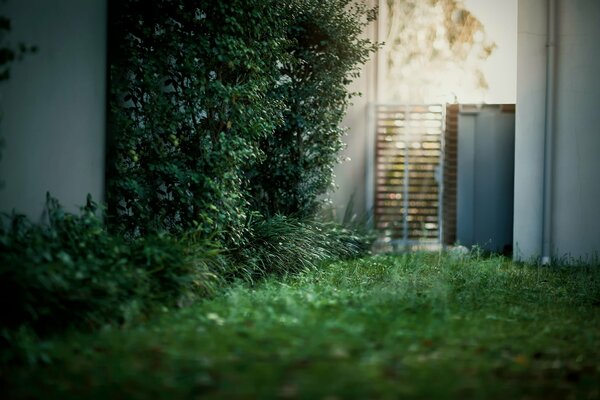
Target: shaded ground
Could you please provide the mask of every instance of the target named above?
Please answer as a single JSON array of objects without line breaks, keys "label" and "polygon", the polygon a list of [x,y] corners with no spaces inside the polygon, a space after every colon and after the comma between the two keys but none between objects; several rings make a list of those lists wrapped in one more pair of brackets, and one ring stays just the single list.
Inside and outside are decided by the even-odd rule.
[{"label": "shaded ground", "polygon": [[503,258],[480,259],[473,256],[462,259],[436,255],[417,254],[400,256],[378,256],[351,262],[340,262],[278,282],[272,279],[253,289],[241,285],[216,298],[139,325],[109,330],[93,335],[75,335],[42,344],[52,364],[14,370],[11,397],[140,399],[145,398],[359,398],[562,398],[600,398],[600,268],[555,268],[518,266]]}]

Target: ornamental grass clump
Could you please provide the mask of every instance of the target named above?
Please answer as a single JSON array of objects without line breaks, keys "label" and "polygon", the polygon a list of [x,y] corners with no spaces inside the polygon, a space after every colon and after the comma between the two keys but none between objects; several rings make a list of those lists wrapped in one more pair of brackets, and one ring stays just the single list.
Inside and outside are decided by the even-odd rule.
[{"label": "ornamental grass clump", "polygon": [[353,241],[352,234],[334,222],[324,222],[316,220],[302,220],[282,215],[276,215],[267,219],[259,217],[250,221],[249,228],[250,235],[246,246],[235,251],[233,257],[247,267],[249,272],[246,277],[250,279],[272,275],[286,275],[318,267],[322,262],[343,258],[355,257],[365,254],[366,250]]}]

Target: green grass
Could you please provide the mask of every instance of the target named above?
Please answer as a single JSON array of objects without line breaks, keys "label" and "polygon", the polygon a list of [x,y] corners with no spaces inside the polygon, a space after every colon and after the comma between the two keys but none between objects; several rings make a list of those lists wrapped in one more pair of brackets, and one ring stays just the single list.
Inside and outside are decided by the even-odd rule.
[{"label": "green grass", "polygon": [[3,372],[13,398],[133,399],[160,398],[302,398],[306,399],[487,398],[509,399],[516,398],[600,398],[600,267],[554,268],[516,265],[503,258],[453,258],[449,255],[417,254],[397,256],[380,256],[335,263],[291,277],[267,280],[256,287],[237,285],[220,295],[185,309],[168,312],[142,324],[109,329],[93,334],[73,334],[31,346],[30,352],[41,354],[48,361]]}]

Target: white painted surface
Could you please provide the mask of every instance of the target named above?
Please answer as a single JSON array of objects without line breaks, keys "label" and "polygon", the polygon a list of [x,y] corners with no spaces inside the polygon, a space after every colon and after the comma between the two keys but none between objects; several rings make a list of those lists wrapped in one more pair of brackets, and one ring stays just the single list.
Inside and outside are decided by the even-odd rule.
[{"label": "white painted surface", "polygon": [[97,200],[102,200],[104,191],[106,81],[107,0],[10,0],[2,7],[12,20],[13,29],[9,39],[38,46],[39,51],[13,66],[11,79],[0,87],[0,106],[2,113],[0,132],[6,143],[0,163],[0,178],[6,185],[0,191],[0,210],[24,212],[36,220],[41,216],[47,190],[71,211],[84,203],[88,192]]},{"label": "white painted surface", "polygon": [[463,102],[482,101],[489,104],[514,104],[516,100],[517,48],[517,18],[518,0],[503,0],[499,1],[481,0],[464,0],[465,7],[484,25],[487,35],[496,43],[496,47],[491,56],[482,62],[481,69],[487,80],[489,87],[482,99],[470,94],[465,94]]},{"label": "white painted surface", "polygon": [[[373,171],[374,149],[374,137],[373,126],[369,125],[369,104],[376,102],[377,80],[377,68],[376,55],[372,54],[370,60],[363,66],[360,77],[355,80],[347,89],[351,92],[359,92],[363,95],[353,98],[352,104],[349,108],[343,121],[342,126],[348,127],[348,133],[344,140],[346,147],[342,154],[343,162],[336,166],[334,172],[336,176],[335,182],[336,188],[332,196],[333,205],[338,219],[342,218],[352,197],[354,202],[354,214],[360,219],[366,218],[371,213],[373,192],[367,187],[372,184]],[[364,36],[369,38],[373,41],[377,41],[378,22],[374,22],[367,27]]]},{"label": "white painted surface", "polygon": [[[483,24],[486,38],[497,46],[487,59],[479,59],[479,51],[475,51],[462,61],[433,62],[426,56],[419,57],[419,67],[407,74],[408,78],[387,71],[387,58],[390,54],[394,37],[388,37],[389,28],[386,26],[380,38],[387,43],[382,49],[380,76],[395,76],[395,86],[383,84],[379,96],[379,101],[387,103],[391,102],[410,103],[437,103],[456,102],[460,103],[515,104],[516,98],[517,11],[517,0],[466,0],[457,3],[459,7],[464,7],[470,12]],[[380,0],[380,21],[387,25],[387,16],[390,11],[387,0]],[[484,76],[488,88],[481,88],[472,74],[478,69]],[[436,4],[440,11],[437,20],[432,20],[435,26],[442,28],[441,2]],[[475,47],[481,38],[475,36]],[[402,69],[403,65],[398,65],[394,67]],[[430,32],[421,31],[428,36]],[[396,4],[403,0],[394,0]],[[423,21],[424,25],[430,21]]]},{"label": "white painted surface", "polygon": [[543,185],[544,143],[546,76],[546,24],[547,0],[519,1],[518,20],[518,39],[517,100],[515,130],[515,170],[514,227],[513,244],[515,259],[528,259],[540,256],[542,241]]},{"label": "white painted surface", "polygon": [[[553,162],[552,257],[567,260],[588,259],[597,255],[600,249],[600,208],[597,203],[600,198],[600,113],[597,108],[600,103],[600,53],[596,42],[600,34],[600,3],[596,0],[560,0],[558,4],[558,32],[555,130]],[[541,250],[543,149],[546,45],[546,0],[519,0],[519,15],[516,136],[514,242],[516,259],[537,259]]]},{"label": "white painted surface", "polygon": [[556,131],[555,142],[554,169],[553,173],[555,178],[552,234],[555,249],[554,257],[587,258],[600,252],[600,110],[600,52],[597,41],[600,37],[600,0],[560,0],[558,4],[559,22],[558,47],[556,119],[555,124]]}]

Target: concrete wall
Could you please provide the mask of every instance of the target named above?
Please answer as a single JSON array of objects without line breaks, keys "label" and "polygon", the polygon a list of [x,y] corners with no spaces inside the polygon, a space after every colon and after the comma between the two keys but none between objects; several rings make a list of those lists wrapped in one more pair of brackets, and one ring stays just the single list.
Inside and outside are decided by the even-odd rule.
[{"label": "concrete wall", "polygon": [[559,19],[557,87],[555,152],[553,172],[555,176],[552,233],[556,256],[586,257],[600,252],[600,113],[598,109],[600,102],[600,50],[598,46],[600,35],[600,2],[596,0],[560,0],[558,9]]},{"label": "concrete wall", "polygon": [[536,257],[541,254],[542,233],[544,142],[546,75],[546,28],[547,0],[520,0],[518,6],[517,87],[517,103],[515,127],[515,163],[514,224],[513,247],[516,259]]},{"label": "concrete wall", "polygon": [[[588,259],[600,252],[600,175],[600,113],[597,108],[600,103],[600,52],[596,41],[600,34],[600,3],[596,0],[558,0],[557,20],[556,94],[554,122],[554,151],[552,157],[553,171],[551,228],[553,258]],[[542,238],[542,198],[545,101],[546,24],[547,4],[546,0],[520,0],[519,14],[516,135],[514,243],[520,252],[515,254],[518,259],[536,258],[540,255]]]},{"label": "concrete wall", "polygon": [[[344,139],[347,148],[341,153],[345,161],[336,166],[334,172],[336,176],[335,180],[336,188],[332,195],[333,206],[338,219],[342,218],[352,197],[354,204],[354,214],[359,218],[364,218],[371,212],[373,201],[373,194],[369,187],[373,185],[374,146],[374,119],[369,114],[369,104],[376,103],[377,81],[377,54],[372,54],[370,59],[362,68],[360,77],[355,80],[347,89],[351,92],[359,92],[363,95],[353,98],[353,103],[349,108],[343,121],[342,126],[348,127],[348,134]],[[378,22],[374,22],[367,27],[363,36],[369,38],[373,41],[377,41],[379,26]],[[379,1],[371,0],[370,4],[375,5]]]},{"label": "concrete wall", "polygon": [[86,194],[91,193],[96,200],[102,200],[104,191],[107,4],[106,0],[9,0],[3,7],[3,12],[12,19],[13,30],[9,39],[15,42],[21,41],[39,47],[38,52],[13,65],[11,79],[0,87],[0,106],[2,113],[0,132],[6,143],[0,163],[0,179],[6,183],[0,190],[0,210],[25,212],[36,221],[41,216],[47,191],[60,200],[63,205],[72,210],[85,203]]},{"label": "concrete wall", "polygon": [[469,246],[477,245],[487,250],[501,252],[512,246],[513,214],[514,140],[514,114],[502,112],[498,106],[484,106],[479,112],[460,112],[458,121],[457,200],[457,239],[462,245]]}]

